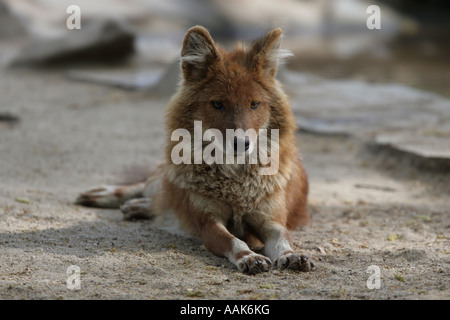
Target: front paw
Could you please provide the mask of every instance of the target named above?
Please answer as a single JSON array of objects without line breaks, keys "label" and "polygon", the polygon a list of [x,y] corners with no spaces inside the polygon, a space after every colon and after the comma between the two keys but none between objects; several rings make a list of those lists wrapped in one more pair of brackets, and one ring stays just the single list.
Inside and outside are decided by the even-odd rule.
[{"label": "front paw", "polygon": [[281,256],[273,262],[273,267],[279,269],[289,269],[296,270],[304,272],[308,272],[312,270],[315,266],[314,262],[307,256],[294,253],[289,253]]},{"label": "front paw", "polygon": [[253,275],[258,273],[265,272],[269,271],[272,263],[268,257],[254,253],[243,256],[237,262],[237,266],[239,271]]}]

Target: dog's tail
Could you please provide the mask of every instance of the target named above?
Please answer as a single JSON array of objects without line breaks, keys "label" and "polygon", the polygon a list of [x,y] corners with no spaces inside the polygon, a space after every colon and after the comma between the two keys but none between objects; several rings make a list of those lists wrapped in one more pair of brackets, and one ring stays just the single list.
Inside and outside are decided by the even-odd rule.
[{"label": "dog's tail", "polygon": [[135,166],[124,171],[123,176],[124,176],[121,183],[104,185],[92,188],[85,192],[79,194],[75,201],[76,204],[89,207],[108,208],[118,208],[124,204],[127,201],[135,198],[148,197],[149,195],[148,189],[154,189],[154,185],[157,179],[161,174],[161,163],[151,169],[144,167]]}]

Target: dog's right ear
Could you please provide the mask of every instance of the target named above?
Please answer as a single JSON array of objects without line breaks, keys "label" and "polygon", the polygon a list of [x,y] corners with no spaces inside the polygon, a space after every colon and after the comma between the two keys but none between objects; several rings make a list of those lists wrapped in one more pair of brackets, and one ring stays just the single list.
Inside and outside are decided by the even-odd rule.
[{"label": "dog's right ear", "polygon": [[183,46],[181,52],[181,65],[184,79],[187,81],[197,81],[202,79],[207,75],[208,69],[215,61],[219,59],[219,56],[213,40],[207,29],[201,26],[196,26],[189,29],[186,34],[183,41]]}]

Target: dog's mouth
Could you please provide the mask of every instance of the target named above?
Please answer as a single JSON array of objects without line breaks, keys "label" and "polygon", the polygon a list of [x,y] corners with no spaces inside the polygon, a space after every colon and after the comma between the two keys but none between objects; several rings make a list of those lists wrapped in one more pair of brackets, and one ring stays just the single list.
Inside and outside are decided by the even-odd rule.
[{"label": "dog's mouth", "polygon": [[251,147],[252,144],[249,137],[245,137],[244,139],[239,139],[236,137],[235,136],[233,143],[234,156],[236,157],[241,155],[245,155],[250,153],[252,148]]},{"label": "dog's mouth", "polygon": [[216,162],[226,158],[230,159],[232,158],[237,159],[237,162],[240,163],[252,155],[258,143],[259,134],[255,132],[246,133],[248,132],[234,132],[231,136],[228,132],[224,134],[225,133],[220,132],[206,131],[201,150],[198,150],[204,157],[205,155],[210,159],[214,158]]}]

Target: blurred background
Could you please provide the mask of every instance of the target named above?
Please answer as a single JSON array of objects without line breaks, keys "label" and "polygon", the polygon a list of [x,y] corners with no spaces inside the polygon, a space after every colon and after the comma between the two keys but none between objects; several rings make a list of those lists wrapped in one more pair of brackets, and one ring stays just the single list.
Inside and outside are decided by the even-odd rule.
[{"label": "blurred background", "polygon": [[[398,82],[446,95],[450,94],[448,87],[450,76],[449,50],[450,42],[450,3],[444,0],[379,0],[375,1],[353,0],[238,0],[225,1],[189,0],[96,0],[0,0],[0,53],[3,66],[36,65],[74,67],[88,63],[89,69],[96,68],[98,73],[72,72],[73,78],[119,84],[144,88],[153,85],[159,78],[164,68],[177,60],[183,35],[188,28],[197,24],[207,27],[216,40],[226,46],[238,39],[251,40],[275,26],[282,26],[285,32],[284,47],[294,51],[295,57],[290,61],[289,68],[333,79],[350,78],[374,82]],[[370,15],[365,11],[372,3],[381,7],[381,30],[369,30],[365,24]],[[66,10],[73,3],[81,8],[81,30],[67,30],[66,22],[70,15]],[[108,70],[120,68],[140,72],[137,74],[104,74],[98,70],[108,62]]]},{"label": "blurred background", "polygon": [[[432,162],[443,162],[450,169],[450,89],[450,40],[450,3],[443,0],[397,0],[393,1],[339,0],[183,0],[77,0],[0,0],[0,57],[2,66],[0,70],[1,122],[15,123],[32,109],[43,128],[45,114],[37,107],[29,104],[29,100],[38,101],[42,108],[55,111],[59,103],[68,104],[68,109],[83,115],[81,106],[108,105],[120,101],[126,106],[132,104],[130,93],[142,93],[151,108],[145,113],[163,122],[158,113],[165,103],[154,99],[168,99],[179,83],[179,54],[183,37],[187,29],[195,25],[202,25],[209,29],[214,39],[229,50],[237,40],[252,41],[274,27],[282,27],[284,31],[283,47],[292,51],[295,56],[279,70],[279,77],[291,99],[292,108],[302,130],[323,135],[342,135],[351,136]],[[111,100],[95,97],[91,90],[107,90]],[[47,77],[51,86],[33,81]],[[367,26],[378,20],[380,28],[373,29]],[[68,96],[79,89],[86,101],[79,95]],[[370,9],[374,4],[379,10],[379,15]],[[78,20],[80,29],[71,28]],[[128,117],[134,112],[128,106]],[[63,124],[65,113],[60,109]]]},{"label": "blurred background", "polygon": [[[448,299],[450,224],[450,0],[444,0],[132,0],[0,0],[0,266],[0,298],[27,299],[117,299],[132,298],[179,299],[196,290],[207,298],[284,299],[354,299]],[[294,115],[300,127],[299,144],[310,183],[309,205],[313,226],[292,234],[297,247],[318,261],[319,271],[301,277],[306,281],[297,286],[299,277],[283,272],[247,281],[221,260],[217,260],[201,248],[199,243],[158,232],[146,224],[124,222],[120,210],[96,210],[73,205],[77,195],[92,186],[122,181],[122,170],[134,165],[144,166],[161,160],[167,135],[164,129],[165,105],[179,82],[179,55],[185,31],[196,24],[207,27],[216,41],[229,49],[238,40],[251,41],[277,25],[284,29],[283,48],[293,50],[294,56],[280,68],[278,76],[289,96]],[[66,268],[73,264],[82,266],[83,290],[66,290]],[[374,263],[382,267],[382,290],[366,290],[366,267]],[[81,11],[81,29],[68,30],[67,23],[73,13],[66,13],[69,5],[78,5]],[[381,10],[380,29],[369,30],[367,8],[376,4]],[[242,292],[243,279],[248,282],[249,291]],[[261,288],[268,280],[274,289]]]}]

